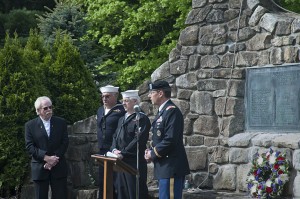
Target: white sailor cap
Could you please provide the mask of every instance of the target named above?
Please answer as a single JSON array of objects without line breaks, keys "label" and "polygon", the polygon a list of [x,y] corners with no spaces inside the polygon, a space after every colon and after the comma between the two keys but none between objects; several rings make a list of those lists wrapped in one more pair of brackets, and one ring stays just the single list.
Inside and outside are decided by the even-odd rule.
[{"label": "white sailor cap", "polygon": [[138,92],[138,90],[128,90],[124,92],[121,92],[121,93],[124,99],[125,98],[138,98],[139,97]]},{"label": "white sailor cap", "polygon": [[104,92],[113,93],[118,93],[118,91],[119,87],[115,87],[111,85],[108,85],[100,88],[101,93],[106,93]]}]

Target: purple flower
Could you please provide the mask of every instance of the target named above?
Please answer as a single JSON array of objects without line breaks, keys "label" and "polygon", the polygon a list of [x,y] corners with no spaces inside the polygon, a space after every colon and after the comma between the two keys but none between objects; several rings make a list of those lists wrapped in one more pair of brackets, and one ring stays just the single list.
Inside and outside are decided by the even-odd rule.
[{"label": "purple flower", "polygon": [[276,192],[277,191],[275,182],[273,185],[272,183],[273,192]]},{"label": "purple flower", "polygon": [[248,189],[252,189],[250,188],[254,185],[251,183],[248,184]]},{"label": "purple flower", "polygon": [[260,168],[257,170],[257,174],[259,175],[262,171]]},{"label": "purple flower", "polygon": [[277,163],[281,165],[284,164],[285,161],[281,160],[278,160]]},{"label": "purple flower", "polygon": [[289,171],[288,173],[289,164],[285,157],[285,155],[278,151],[274,151],[270,147],[268,152],[260,154],[256,153],[256,158],[253,162],[253,167],[250,171],[248,175],[250,175],[249,179],[247,179],[248,184],[247,185],[249,190],[251,190],[251,196],[256,198],[263,199],[271,199],[275,196],[280,195],[283,186],[286,182],[285,178],[288,179]]}]

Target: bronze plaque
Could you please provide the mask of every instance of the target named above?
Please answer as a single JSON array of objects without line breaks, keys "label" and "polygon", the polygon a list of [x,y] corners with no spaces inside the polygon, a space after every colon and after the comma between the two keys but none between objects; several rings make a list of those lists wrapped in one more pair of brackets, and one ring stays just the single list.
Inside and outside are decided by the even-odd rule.
[{"label": "bronze plaque", "polygon": [[246,115],[246,130],[251,131],[294,132],[300,130],[300,120],[299,122],[300,114],[299,108],[300,102],[300,64],[295,64],[293,65],[289,65],[272,67],[256,68],[248,68],[246,74],[246,93],[245,97]]}]

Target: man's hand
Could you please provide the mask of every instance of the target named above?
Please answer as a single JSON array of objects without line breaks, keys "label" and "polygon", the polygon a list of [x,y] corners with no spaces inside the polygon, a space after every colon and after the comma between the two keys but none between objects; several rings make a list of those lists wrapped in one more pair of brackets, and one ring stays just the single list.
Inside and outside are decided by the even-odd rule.
[{"label": "man's hand", "polygon": [[151,156],[151,150],[150,149],[147,149],[146,148],[145,153],[144,157],[148,164],[149,163],[152,161]]},{"label": "man's hand", "polygon": [[121,151],[116,149],[114,149],[113,152],[116,156],[117,155],[121,154]]},{"label": "man's hand", "polygon": [[51,170],[52,168],[50,164],[46,163],[44,165],[44,169],[46,169]]},{"label": "man's hand", "polygon": [[56,155],[52,156],[45,155],[44,160],[46,163],[44,164],[44,168],[50,170],[51,170],[51,168],[55,166],[59,161],[59,157],[55,156]]},{"label": "man's hand", "polygon": [[122,155],[120,150],[114,149],[113,152],[116,156],[117,154],[117,158],[121,160],[123,159],[123,155]]}]

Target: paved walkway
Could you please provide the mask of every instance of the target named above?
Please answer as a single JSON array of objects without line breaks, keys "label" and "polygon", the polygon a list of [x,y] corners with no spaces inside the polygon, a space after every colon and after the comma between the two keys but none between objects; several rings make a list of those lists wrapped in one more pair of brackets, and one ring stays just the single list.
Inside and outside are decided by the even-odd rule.
[{"label": "paved walkway", "polygon": [[[213,190],[192,189],[191,189],[187,190],[184,190],[183,195],[183,199],[251,199],[251,197],[247,194],[249,193],[245,193],[225,192],[217,192]],[[158,189],[156,188],[149,188],[149,195],[151,195],[151,199],[158,199]],[[287,197],[281,196],[283,197],[277,198],[280,199],[292,199],[292,197]]]}]

